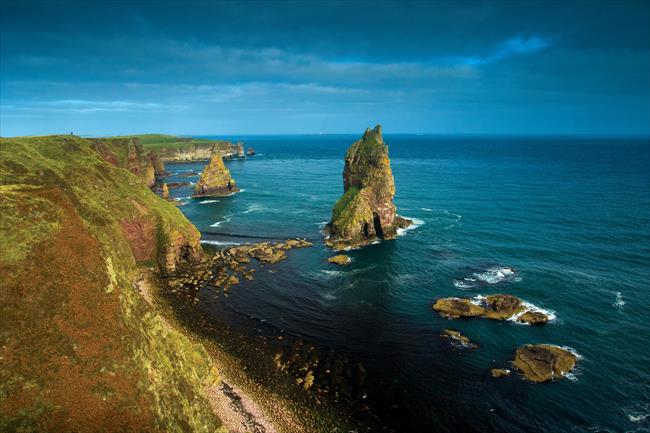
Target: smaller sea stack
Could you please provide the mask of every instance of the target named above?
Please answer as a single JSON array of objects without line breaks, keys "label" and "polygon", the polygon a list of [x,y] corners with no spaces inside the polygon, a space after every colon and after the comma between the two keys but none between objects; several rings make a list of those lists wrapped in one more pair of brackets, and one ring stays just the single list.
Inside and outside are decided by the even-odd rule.
[{"label": "smaller sea stack", "polygon": [[211,157],[209,164],[205,167],[198,182],[195,187],[193,197],[205,197],[226,196],[238,191],[235,181],[231,176],[228,170],[225,166],[221,155],[216,151]]},{"label": "smaller sea stack", "polygon": [[397,215],[393,199],[395,192],[394,182],[388,154],[388,147],[383,140],[381,126],[377,125],[374,129],[368,128],[361,139],[354,143],[347,151],[343,175],[344,183],[344,193],[334,206],[331,220],[325,228],[327,237],[324,243],[331,248],[338,250],[366,245],[378,239],[391,239],[396,236],[398,228],[408,227],[412,222]]}]

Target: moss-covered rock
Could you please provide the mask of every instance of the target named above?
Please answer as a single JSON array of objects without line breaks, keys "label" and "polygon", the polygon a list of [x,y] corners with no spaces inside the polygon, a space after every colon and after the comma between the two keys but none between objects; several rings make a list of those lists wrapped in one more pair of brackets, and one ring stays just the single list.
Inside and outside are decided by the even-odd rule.
[{"label": "moss-covered rock", "polygon": [[328,262],[331,263],[339,265],[346,265],[350,263],[351,263],[351,259],[348,255],[340,254],[335,256],[328,258]]},{"label": "moss-covered rock", "polygon": [[[211,362],[204,349],[170,326],[139,294],[135,284],[152,264],[158,264],[163,272],[174,272],[181,263],[201,260],[199,233],[176,207],[157,196],[143,184],[142,179],[96,152],[97,142],[72,136],[0,139],[0,238],[3,244],[0,260],[0,344],[3,348],[0,366],[0,431],[43,431],[58,432],[81,431],[181,431],[214,432],[221,426],[208,402],[203,386],[215,380]],[[116,146],[114,157],[129,161],[129,148]]]},{"label": "moss-covered rock", "polygon": [[578,359],[576,355],[570,351],[561,347],[545,344],[538,345],[526,345],[521,347],[516,350],[515,358],[512,364],[527,380],[534,382],[545,382],[565,377],[567,373],[573,369]]},{"label": "moss-covered rock", "polygon": [[221,155],[215,152],[212,156],[209,163],[204,169],[198,182],[195,187],[193,197],[203,197],[226,196],[238,191],[235,181],[230,175],[230,173],[225,166]]},{"label": "moss-covered rock", "polygon": [[327,236],[325,243],[330,247],[336,249],[363,246],[377,239],[390,239],[396,236],[398,228],[408,226],[411,222],[396,215],[396,208],[393,202],[395,187],[388,154],[388,146],[384,143],[380,125],[366,131],[362,138],[353,144],[347,151],[343,176],[344,180],[344,193],[334,206],[331,220],[326,227]]}]

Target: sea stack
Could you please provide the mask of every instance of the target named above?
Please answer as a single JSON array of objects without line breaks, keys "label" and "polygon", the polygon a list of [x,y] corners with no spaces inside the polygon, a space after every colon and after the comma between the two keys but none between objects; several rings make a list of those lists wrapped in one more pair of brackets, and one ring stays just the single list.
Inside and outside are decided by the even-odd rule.
[{"label": "sea stack", "polygon": [[205,167],[198,182],[195,187],[193,197],[203,197],[226,196],[238,191],[235,181],[230,175],[229,171],[225,166],[221,155],[216,151],[211,157],[209,164]]},{"label": "sea stack", "polygon": [[409,226],[413,222],[397,216],[393,198],[396,191],[388,154],[388,146],[383,142],[381,126],[377,125],[374,129],[367,129],[362,138],[353,144],[347,151],[343,175],[344,183],[344,193],[334,206],[331,220],[326,227],[326,245],[337,250],[364,246],[378,239],[390,239],[396,237],[397,229]]}]

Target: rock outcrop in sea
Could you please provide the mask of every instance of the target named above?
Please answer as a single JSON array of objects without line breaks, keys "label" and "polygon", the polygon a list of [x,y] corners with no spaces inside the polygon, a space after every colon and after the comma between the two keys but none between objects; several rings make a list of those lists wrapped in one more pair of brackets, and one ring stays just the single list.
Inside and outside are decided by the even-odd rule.
[{"label": "rock outcrop in sea", "polygon": [[193,197],[203,197],[226,196],[238,191],[235,181],[231,176],[229,171],[225,166],[222,157],[218,152],[212,155],[209,163],[204,169],[198,182],[195,187]]},{"label": "rock outcrop in sea", "polygon": [[520,323],[535,324],[544,324],[549,321],[549,317],[545,314],[539,311],[532,310],[519,298],[513,295],[501,294],[495,294],[476,300],[472,299],[451,297],[438,299],[433,305],[433,309],[437,311],[443,316],[454,319],[461,317],[481,317],[496,320],[502,320],[513,319]]},{"label": "rock outcrop in sea", "polygon": [[326,245],[337,250],[362,246],[379,239],[390,239],[396,236],[398,228],[404,228],[410,225],[411,221],[397,216],[393,198],[396,191],[388,154],[388,147],[383,140],[381,126],[377,125],[374,129],[367,129],[362,138],[353,144],[347,151],[343,175],[344,181],[344,193],[334,206],[331,220],[325,228],[327,236],[325,240]]},{"label": "rock outcrop in sea", "polygon": [[528,344],[521,347],[516,350],[515,358],[512,364],[527,380],[534,382],[544,382],[564,378],[574,367],[578,359],[577,355],[566,349],[561,347],[547,344],[532,345]]}]

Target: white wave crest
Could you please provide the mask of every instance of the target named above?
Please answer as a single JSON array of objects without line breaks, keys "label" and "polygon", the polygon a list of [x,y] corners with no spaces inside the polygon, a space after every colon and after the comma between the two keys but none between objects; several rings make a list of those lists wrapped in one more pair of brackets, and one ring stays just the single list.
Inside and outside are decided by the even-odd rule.
[{"label": "white wave crest", "polygon": [[397,236],[401,236],[405,235],[408,231],[413,230],[421,226],[426,223],[422,220],[417,218],[403,217],[404,218],[412,221],[411,225],[405,228],[398,228],[397,231]]},{"label": "white wave crest", "polygon": [[458,289],[464,290],[486,285],[492,285],[507,281],[513,281],[517,282],[522,280],[517,274],[516,270],[510,267],[504,266],[492,266],[481,272],[474,272],[471,277],[467,277],[453,281],[454,286]]},{"label": "white wave crest", "polygon": [[423,208],[419,208],[423,211],[429,212],[433,212],[433,210],[429,208],[427,208],[421,207]]},{"label": "white wave crest", "polygon": [[634,408],[624,408],[623,411],[627,417],[629,421],[636,423],[642,422],[643,421],[650,417],[650,413],[648,413],[648,405],[643,403],[640,407]]},{"label": "white wave crest", "polygon": [[555,311],[547,309],[542,308],[531,303],[526,301],[521,301],[524,308],[521,312],[517,313],[509,318],[508,320],[521,325],[530,325],[527,323],[518,322],[519,317],[520,317],[527,312],[538,312],[543,314],[547,317],[549,322],[555,321],[557,317]]},{"label": "white wave crest", "polygon": [[205,200],[198,202],[201,204],[206,204],[219,202],[219,200],[209,199],[211,200]]},{"label": "white wave crest", "polygon": [[230,245],[242,245],[241,243],[232,241],[226,241],[206,240],[202,240],[199,242],[206,244],[221,246]]},{"label": "white wave crest", "polygon": [[218,221],[210,225],[212,227],[218,227],[222,224],[230,221],[230,218],[225,218],[224,220]]},{"label": "white wave crest", "polygon": [[622,308],[625,304],[625,300],[624,302],[622,294],[620,291],[616,291],[618,292],[615,292],[615,302],[611,305],[617,308]]}]

